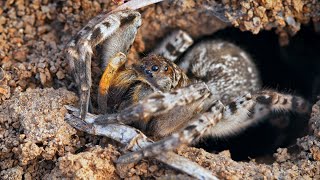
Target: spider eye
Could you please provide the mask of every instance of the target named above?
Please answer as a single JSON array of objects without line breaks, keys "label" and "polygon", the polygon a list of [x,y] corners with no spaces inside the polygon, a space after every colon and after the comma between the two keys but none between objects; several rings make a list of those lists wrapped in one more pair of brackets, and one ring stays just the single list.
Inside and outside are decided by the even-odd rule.
[{"label": "spider eye", "polygon": [[159,67],[157,65],[153,65],[155,66],[152,66],[151,70],[154,71],[158,71]]},{"label": "spider eye", "polygon": [[168,66],[165,66],[164,70],[167,71],[168,71]]},{"label": "spider eye", "polygon": [[146,75],[147,74],[151,74],[151,71],[149,70],[145,70]]}]

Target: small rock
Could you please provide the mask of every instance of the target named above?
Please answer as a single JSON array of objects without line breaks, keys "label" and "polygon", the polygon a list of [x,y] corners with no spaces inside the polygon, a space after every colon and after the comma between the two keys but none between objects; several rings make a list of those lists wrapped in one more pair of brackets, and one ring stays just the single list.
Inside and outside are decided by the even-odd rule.
[{"label": "small rock", "polygon": [[25,28],[25,31],[23,31],[27,34],[32,34],[34,31],[33,27],[31,25],[27,24]]},{"label": "small rock", "polygon": [[56,73],[57,72],[57,68],[53,65],[51,65],[51,67],[49,69],[51,73]]},{"label": "small rock", "polygon": [[158,170],[158,167],[155,165],[153,165],[148,168],[151,173],[156,172],[154,171]]},{"label": "small rock", "polygon": [[277,162],[282,163],[280,162],[284,162],[290,159],[291,157],[289,153],[288,154],[288,149],[286,148],[278,148],[277,151],[278,152],[274,154],[274,158],[275,157]]},{"label": "small rock", "polygon": [[26,50],[24,50],[20,49],[22,50],[18,50],[14,52],[13,51],[13,56],[15,60],[22,62],[25,62],[27,58],[27,54]]},{"label": "small rock", "polygon": [[56,74],[56,75],[59,80],[64,79],[65,75],[65,73],[63,71],[59,70]]},{"label": "small rock", "polygon": [[253,25],[256,26],[256,27],[261,25],[261,21],[259,17],[254,17],[253,20]]},{"label": "small rock", "polygon": [[46,67],[46,63],[41,62],[43,63],[38,63],[37,67],[43,69]]},{"label": "small rock", "polygon": [[35,15],[33,14],[31,15],[30,15],[22,17],[23,21],[29,24],[30,25],[34,25],[35,21]]},{"label": "small rock", "polygon": [[47,25],[43,26],[41,26],[37,28],[38,34],[41,35],[49,31],[50,31],[51,27]]},{"label": "small rock", "polygon": [[10,97],[10,87],[8,86],[2,86],[1,84],[0,89],[0,96],[1,94],[4,98],[1,99],[6,99]]},{"label": "small rock", "polygon": [[0,18],[0,25],[2,25],[6,23],[6,18],[2,16]]},{"label": "small rock", "polygon": [[46,81],[47,81],[45,73],[41,72],[40,73],[40,80],[42,85],[45,85]]}]

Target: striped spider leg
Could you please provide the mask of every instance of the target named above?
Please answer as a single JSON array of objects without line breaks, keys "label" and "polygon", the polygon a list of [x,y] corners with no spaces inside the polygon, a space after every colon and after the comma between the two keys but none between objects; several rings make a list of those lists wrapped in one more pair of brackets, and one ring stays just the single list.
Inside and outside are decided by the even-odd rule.
[{"label": "striped spider leg", "polygon": [[92,84],[91,75],[91,59],[94,48],[99,44],[102,48],[102,68],[105,69],[110,58],[115,56],[119,52],[127,53],[135,38],[137,31],[141,24],[141,15],[137,11],[131,10],[124,10],[108,13],[103,13],[90,20],[71,40],[66,47],[66,56],[69,61],[70,67],[72,71],[79,90],[80,98],[80,116],[84,120],[88,109],[90,94],[90,89]]},{"label": "striped spider leg", "polygon": [[126,154],[120,157],[117,162],[120,163],[127,163],[139,161],[143,158],[155,156],[158,154],[172,150],[183,144],[188,144],[193,143],[203,137],[210,136],[219,137],[239,132],[263,119],[269,114],[274,111],[291,111],[299,113],[305,113],[309,112],[310,106],[302,97],[279,93],[274,91],[259,91],[252,94],[247,94],[237,99],[225,107],[219,100],[215,101],[209,111],[196,116],[184,129],[171,135],[164,139],[144,148],[144,149],[134,152]]}]

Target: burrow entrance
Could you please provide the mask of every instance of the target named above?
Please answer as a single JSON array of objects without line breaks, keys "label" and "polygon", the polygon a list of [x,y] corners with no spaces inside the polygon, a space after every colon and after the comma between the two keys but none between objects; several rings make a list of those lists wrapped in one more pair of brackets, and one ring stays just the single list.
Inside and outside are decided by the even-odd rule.
[{"label": "burrow entrance", "polygon": [[[218,32],[209,37],[203,38],[222,39],[235,43],[247,51],[252,56],[258,67],[263,83],[263,87],[269,89],[275,89],[280,92],[291,93],[300,95],[309,100],[312,105],[320,94],[320,33],[315,32],[312,25],[307,26],[303,26],[296,36],[290,38],[289,45],[282,47],[279,45],[278,36],[274,31],[264,31],[255,36],[249,32],[242,32],[235,28],[228,28]],[[286,115],[274,115],[267,120],[255,126],[251,127],[244,132],[227,138],[215,139],[207,139],[197,146],[203,148],[210,152],[215,152],[229,149],[234,160],[247,160],[251,158],[262,158],[272,162],[272,154],[275,153],[277,148],[282,147],[293,149],[297,148],[295,145],[296,139],[308,133],[308,117],[296,115],[298,114],[287,113]]]}]

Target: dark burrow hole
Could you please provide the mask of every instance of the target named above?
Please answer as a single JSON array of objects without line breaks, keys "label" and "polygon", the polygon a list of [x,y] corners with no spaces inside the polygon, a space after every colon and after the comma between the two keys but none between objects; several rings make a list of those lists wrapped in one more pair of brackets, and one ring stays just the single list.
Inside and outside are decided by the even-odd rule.
[{"label": "dark burrow hole", "polygon": [[[275,89],[280,92],[289,93],[300,95],[309,100],[311,104],[314,104],[320,92],[320,34],[315,32],[312,25],[302,27],[302,28],[294,37],[290,38],[290,44],[284,47],[279,46],[278,36],[272,31],[264,31],[255,36],[249,32],[242,32],[235,28],[230,28],[220,31],[209,37],[205,37],[202,39],[223,39],[235,43],[247,51],[252,56],[258,67],[263,83],[263,87],[269,89]],[[205,139],[197,146],[205,149],[210,152],[218,152],[227,149],[231,152],[232,159],[237,160],[248,160],[251,158],[261,159],[265,162],[272,162],[272,154],[275,153],[277,148],[282,147],[286,147],[290,149],[296,149],[295,143],[297,138],[307,134],[308,132],[308,117],[290,113],[284,115],[276,114],[255,126],[251,127],[242,133],[235,135],[218,139]]]}]

